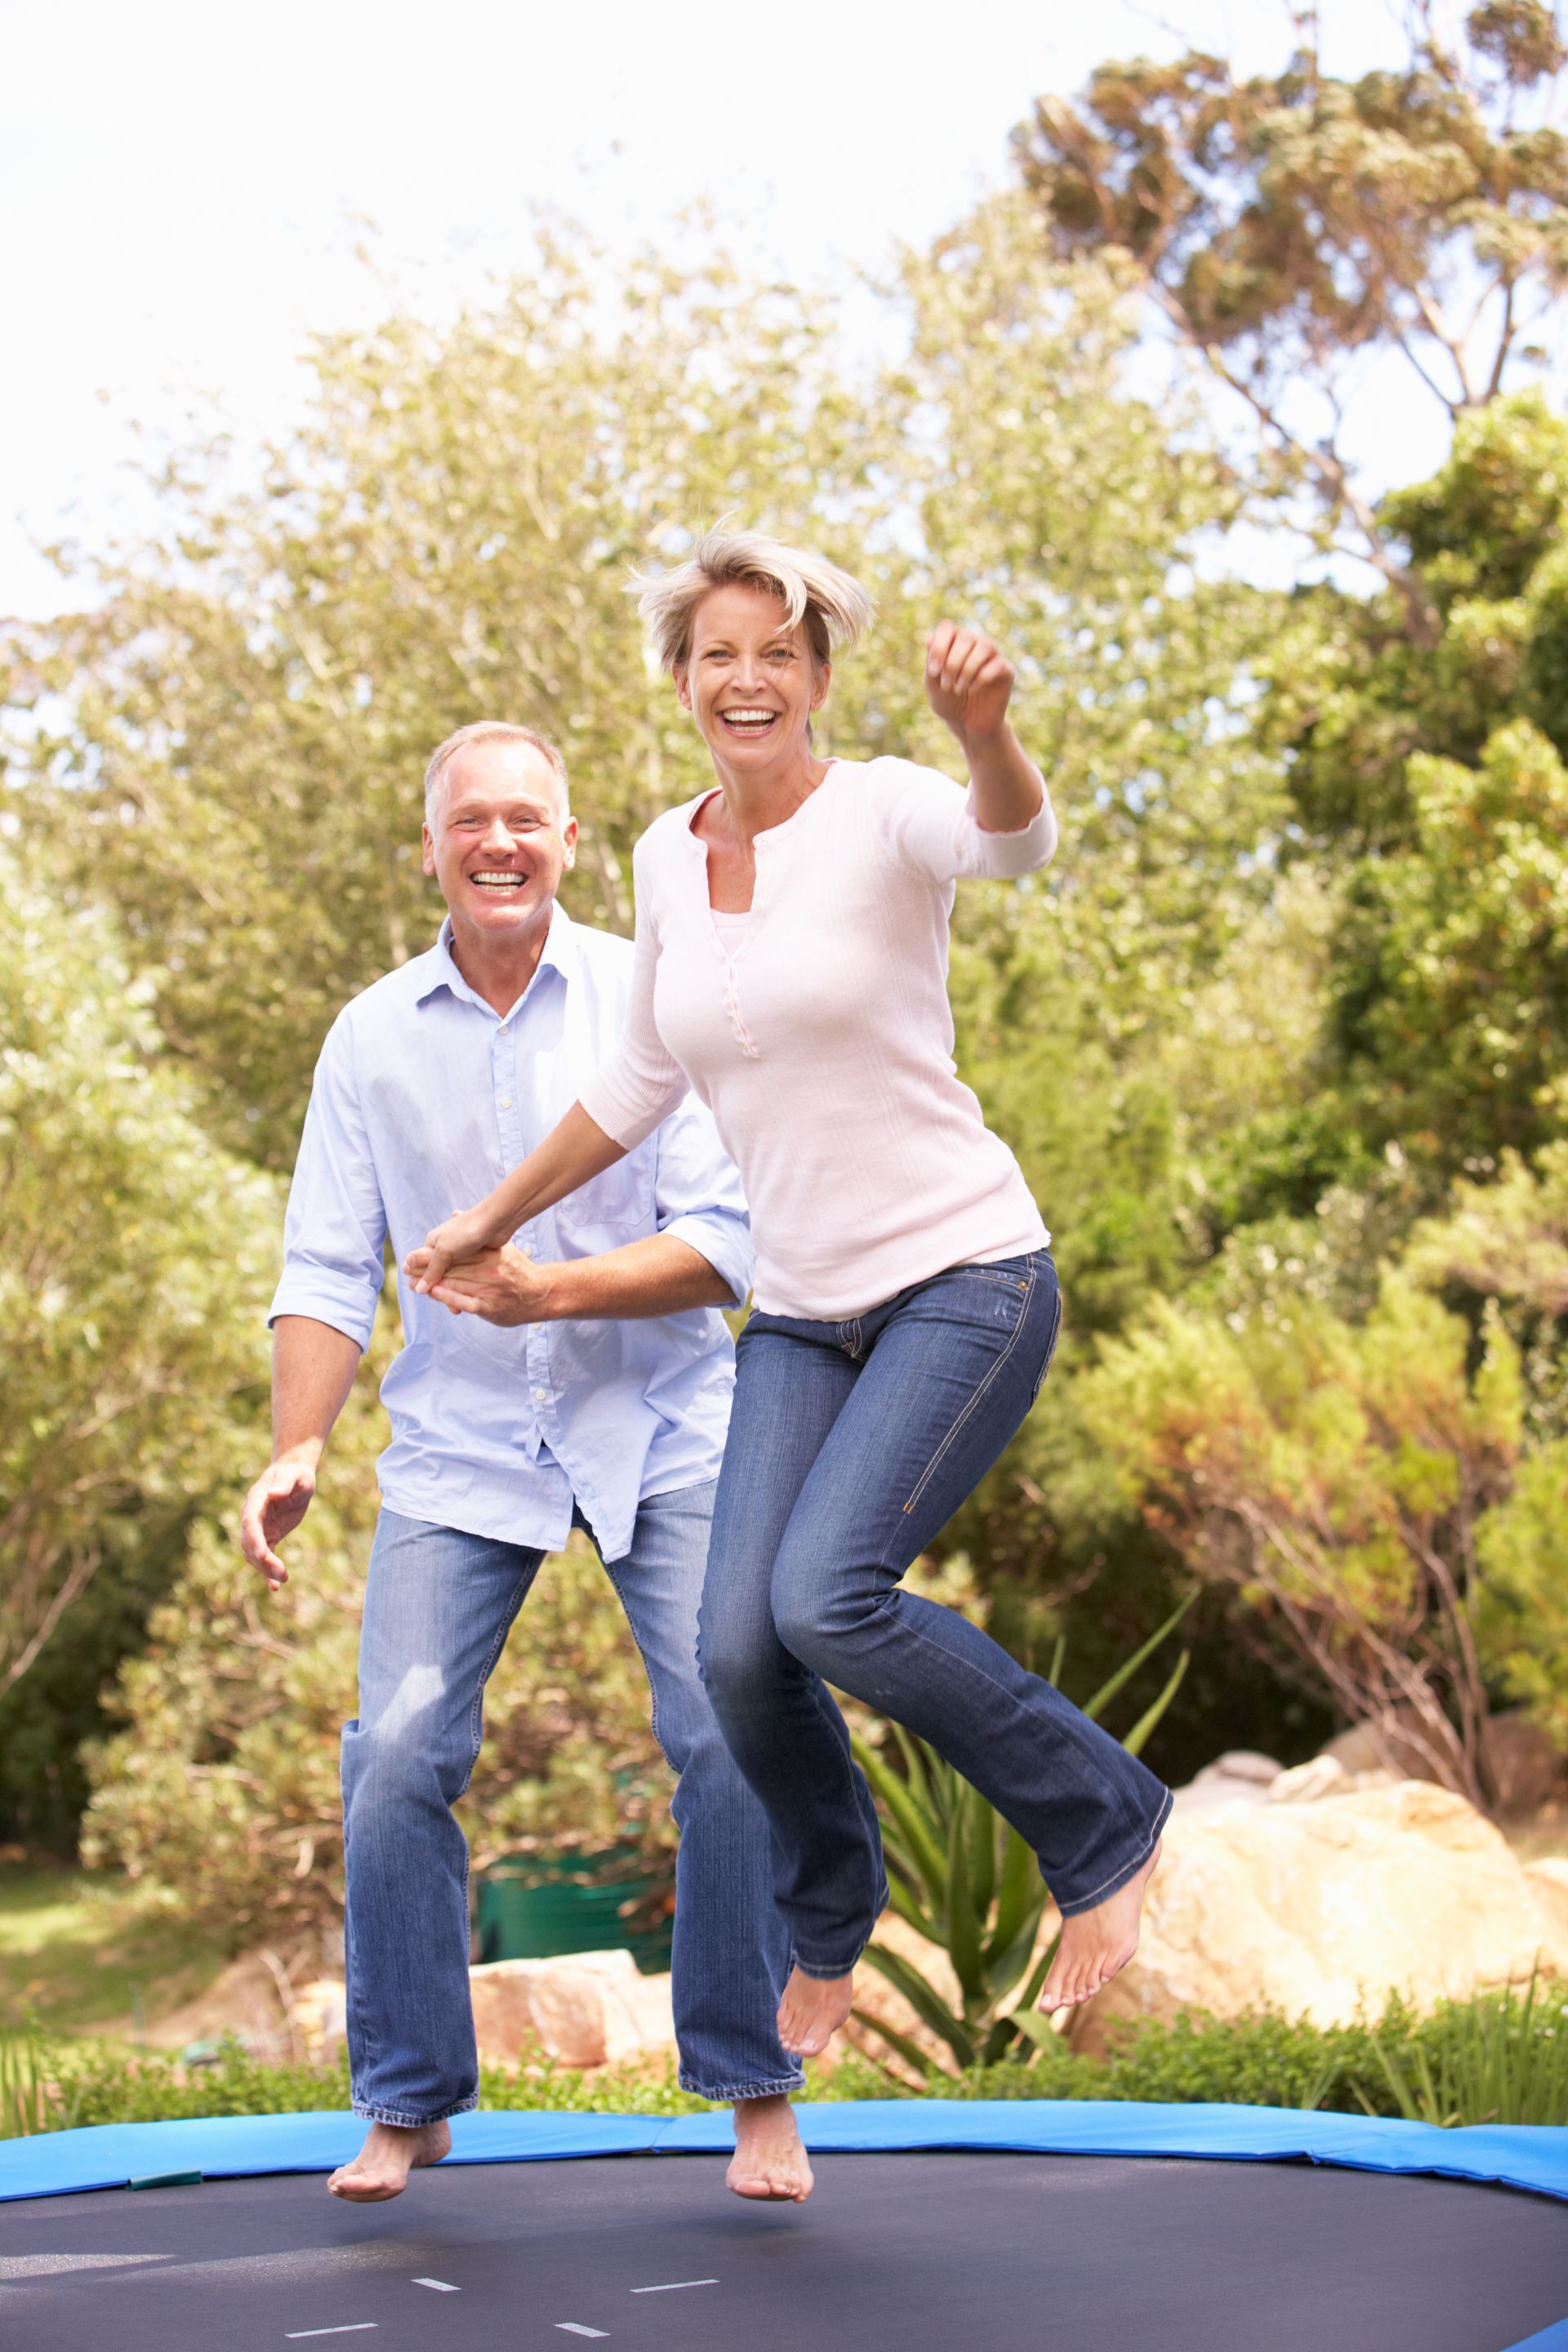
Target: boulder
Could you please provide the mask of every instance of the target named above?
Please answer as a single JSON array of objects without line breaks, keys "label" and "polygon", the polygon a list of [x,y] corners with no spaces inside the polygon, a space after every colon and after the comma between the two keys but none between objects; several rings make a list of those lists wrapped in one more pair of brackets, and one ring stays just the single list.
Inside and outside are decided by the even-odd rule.
[{"label": "boulder", "polygon": [[1330,1801],[1260,1803],[1171,1822],[1148,1896],[1140,1953],[1105,1991],[1073,2013],[1068,2028],[1075,2049],[1102,2052],[1111,2022],[1143,2018],[1168,2020],[1184,2009],[1226,2018],[1265,2007],[1328,2025],[1377,2013],[1395,1989],[1421,2008],[1484,1985],[1525,1980],[1535,1968],[1568,1975],[1568,1924],[1547,1885],[1529,1876],[1499,1832],[1463,1800],[1429,1783],[1409,1780],[1335,1792]]},{"label": "boulder", "polygon": [[[1498,1811],[1505,1815],[1529,1814],[1563,1791],[1568,1780],[1568,1762],[1547,1734],[1520,1709],[1495,1714],[1488,1718],[1481,1735],[1482,1783],[1493,1793]],[[1330,1741],[1321,1754],[1340,1762],[1352,1776],[1382,1768],[1402,1777],[1429,1781],[1433,1769],[1408,1736],[1407,1728],[1397,1720],[1380,1736],[1368,1725],[1355,1726]]]},{"label": "boulder", "polygon": [[1568,1937],[1568,1858],[1553,1856],[1539,1859],[1525,1864],[1525,1874],[1542,1906],[1564,1937]]},{"label": "boulder", "polygon": [[675,2042],[669,1975],[643,1977],[627,1951],[621,1949],[537,1959],[502,1960],[469,1969],[477,2041],[482,2056],[510,2063],[540,2051],[571,2066],[591,2068]]},{"label": "boulder", "polygon": [[302,2042],[308,2059],[319,2063],[346,2041],[346,1985],[338,1978],[321,1978],[305,1985],[289,2007],[289,2018]]},{"label": "boulder", "polygon": [[1484,1728],[1482,1743],[1483,1769],[1500,1814],[1530,1815],[1563,1790],[1568,1763],[1547,1733],[1520,1710],[1491,1716]]},{"label": "boulder", "polygon": [[1276,1759],[1254,1751],[1227,1751],[1200,1770],[1190,1783],[1173,1791],[1173,1810],[1179,1815],[1194,1815],[1210,1812],[1224,1805],[1261,1803],[1283,1769]]}]

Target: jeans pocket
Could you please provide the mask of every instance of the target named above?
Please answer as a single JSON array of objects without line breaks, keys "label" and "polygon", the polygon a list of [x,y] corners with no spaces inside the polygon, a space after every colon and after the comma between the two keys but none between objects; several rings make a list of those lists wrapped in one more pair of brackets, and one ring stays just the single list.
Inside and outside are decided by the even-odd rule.
[{"label": "jeans pocket", "polygon": [[1031,1392],[1031,1405],[1037,1400],[1053,1362],[1059,1338],[1062,1318],[1062,1297],[1058,1286],[1049,1341]]},{"label": "jeans pocket", "polygon": [[[986,1347],[995,1344],[996,1351],[990,1355],[970,1395],[934,1448],[903,1507],[906,1517],[913,1514],[931,1482],[943,1468],[977,1419],[984,1414],[986,1403],[1019,1343],[1026,1326],[1037,1280],[1037,1271],[1033,1261],[1021,1261],[1023,1271],[1009,1271],[1005,1286],[1016,1297],[1016,1308],[994,1317],[987,1311],[979,1328],[984,1330]],[[976,1329],[976,1318],[972,1313],[953,1316],[955,1321],[968,1324],[972,1335]],[[991,1271],[975,1266],[951,1270],[969,1277]],[[1008,1434],[1014,1433],[1023,1415],[1016,1412]],[[986,1289],[1002,1286],[987,1282]]]}]

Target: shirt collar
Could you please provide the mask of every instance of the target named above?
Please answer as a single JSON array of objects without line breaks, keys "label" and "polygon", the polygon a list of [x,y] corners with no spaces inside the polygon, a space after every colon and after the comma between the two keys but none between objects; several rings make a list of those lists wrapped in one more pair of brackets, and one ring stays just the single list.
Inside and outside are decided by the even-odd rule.
[{"label": "shirt collar", "polygon": [[[493,1009],[468,984],[452,954],[452,926],[449,912],[443,921],[436,945],[430,953],[428,972],[415,999],[421,1005],[443,987],[458,999],[476,1005],[493,1015]],[[531,990],[546,966],[555,970],[568,985],[577,973],[579,953],[574,926],[558,901],[552,902],[550,927]]]}]

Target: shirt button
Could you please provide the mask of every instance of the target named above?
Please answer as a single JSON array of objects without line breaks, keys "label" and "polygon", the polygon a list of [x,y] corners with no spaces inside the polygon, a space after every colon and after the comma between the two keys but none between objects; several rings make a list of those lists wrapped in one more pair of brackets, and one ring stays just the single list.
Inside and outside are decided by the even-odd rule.
[{"label": "shirt button", "polygon": [[548,1391],[542,1389],[536,1389],[533,1392],[534,1401],[543,1402],[548,1401]]},{"label": "shirt button", "polygon": [[509,1109],[512,1107],[512,1098],[509,1097],[502,1097],[500,1100],[500,1108]]}]

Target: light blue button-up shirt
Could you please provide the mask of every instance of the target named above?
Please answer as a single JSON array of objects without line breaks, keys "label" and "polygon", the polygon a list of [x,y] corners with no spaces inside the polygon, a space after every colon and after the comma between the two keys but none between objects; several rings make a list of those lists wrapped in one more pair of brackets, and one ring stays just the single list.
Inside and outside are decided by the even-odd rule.
[{"label": "light blue button-up shirt", "polygon": [[[538,969],[521,999],[501,1017],[467,984],[451,956],[449,921],[432,950],[373,984],[341,1013],[321,1049],[289,1202],[285,1266],[269,1314],[312,1317],[366,1344],[382,1287],[387,1238],[399,1264],[436,1223],[486,1195],[552,1128],[619,1041],[629,990],[633,950],[626,940],[574,925],[557,905]],[[733,1387],[733,1344],[717,1308],[647,1318],[497,1327],[416,1295],[398,1271],[404,1345],[381,1386],[394,1433],[377,1468],[384,1500],[402,1516],[541,1549],[562,1548],[576,1500],[607,1559],[628,1550],[638,1501],[717,1475]],[[752,1255],[743,1192],[706,1111],[691,1097],[617,1165],[519,1230],[517,1243],[542,1262],[596,1255],[657,1233],[676,1234],[716,1267],[740,1303],[750,1286]]]}]

